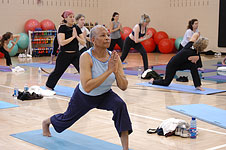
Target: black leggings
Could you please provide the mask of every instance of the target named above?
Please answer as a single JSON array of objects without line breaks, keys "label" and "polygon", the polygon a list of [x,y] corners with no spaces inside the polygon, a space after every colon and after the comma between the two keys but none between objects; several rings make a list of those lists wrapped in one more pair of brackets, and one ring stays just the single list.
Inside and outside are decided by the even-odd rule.
[{"label": "black leggings", "polygon": [[179,68],[174,65],[170,64],[169,66],[169,64],[166,66],[165,79],[154,80],[153,83],[155,85],[169,86],[169,85],[172,81],[175,75],[178,70],[184,70],[189,69],[191,73],[193,81],[195,87],[201,86],[201,83],[200,76],[199,76],[196,64],[190,63],[189,63],[185,65],[184,66]]},{"label": "black leggings", "polygon": [[182,50],[184,48],[180,43],[178,51]]},{"label": "black leggings", "polygon": [[58,56],[57,55],[57,51],[59,47],[59,43],[58,42],[57,37],[56,35],[53,42],[53,46],[52,55]]},{"label": "black leggings", "polygon": [[11,59],[8,51],[7,51],[2,47],[1,49],[0,47],[0,52],[3,53],[6,60],[7,67],[8,66],[12,65]]},{"label": "black leggings", "polygon": [[125,41],[124,40],[124,44],[121,57],[121,61],[123,62],[126,58],[129,52],[130,48],[132,48],[132,47],[139,51],[142,56],[144,68],[144,70],[147,70],[148,68],[148,62],[147,53],[142,44],[140,43],[135,43],[132,39],[131,41],[130,37],[127,37]]},{"label": "black leggings", "polygon": [[117,39],[111,39],[111,43],[109,48],[108,49],[108,50],[113,51],[114,48],[117,43],[121,49],[122,51],[123,47],[123,40],[120,38]]},{"label": "black leggings", "polygon": [[79,62],[80,52],[73,53],[59,52],[59,53],[56,60],[56,64],[55,68],[51,74],[50,74],[46,83],[46,86],[49,88],[54,89],[54,88],[56,85],[58,81],[63,74],[66,70],[70,64],[73,64],[74,66],[77,70],[79,73]]}]

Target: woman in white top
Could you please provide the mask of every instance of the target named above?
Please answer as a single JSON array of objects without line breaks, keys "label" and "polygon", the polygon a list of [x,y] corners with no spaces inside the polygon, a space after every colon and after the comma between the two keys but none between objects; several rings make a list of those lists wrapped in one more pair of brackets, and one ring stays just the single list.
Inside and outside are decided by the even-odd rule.
[{"label": "woman in white top", "polygon": [[194,33],[199,32],[198,29],[198,21],[197,19],[193,19],[189,21],[188,24],[187,29],[184,35],[182,42],[180,44],[179,48],[178,52],[179,51],[185,47],[188,42],[189,42],[191,38]]},{"label": "woman in white top", "polygon": [[[85,16],[82,14],[78,14],[75,18],[76,21],[78,26],[81,30],[83,34],[84,38],[85,36],[86,41],[89,41],[90,42],[89,36],[90,32],[84,25],[85,23]],[[81,54],[85,51],[87,50],[87,48],[86,43],[83,44],[79,43],[79,50]]]}]

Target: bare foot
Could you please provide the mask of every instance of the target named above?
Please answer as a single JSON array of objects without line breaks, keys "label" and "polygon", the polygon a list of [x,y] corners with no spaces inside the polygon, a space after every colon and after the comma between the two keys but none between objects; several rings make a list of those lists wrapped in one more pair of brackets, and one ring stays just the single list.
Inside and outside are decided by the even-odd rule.
[{"label": "bare foot", "polygon": [[154,78],[152,78],[149,80],[149,84],[152,84],[154,80]]},{"label": "bare foot", "polygon": [[196,89],[202,91],[206,91],[201,87],[196,87]]},{"label": "bare foot", "polygon": [[43,136],[51,137],[51,134],[49,130],[50,120],[50,118],[47,119],[42,122]]}]

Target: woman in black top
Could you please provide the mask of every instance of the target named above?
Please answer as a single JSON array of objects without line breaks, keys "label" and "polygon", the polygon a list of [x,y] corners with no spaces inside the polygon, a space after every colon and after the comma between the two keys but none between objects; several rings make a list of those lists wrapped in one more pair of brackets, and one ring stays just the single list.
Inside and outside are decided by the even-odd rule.
[{"label": "woman in black top", "polygon": [[122,63],[126,58],[129,52],[130,48],[134,48],[140,52],[142,56],[144,67],[144,71],[148,69],[148,62],[147,53],[146,51],[140,42],[141,42],[148,39],[153,35],[151,34],[147,34],[147,25],[149,24],[150,20],[149,16],[145,14],[141,16],[141,19],[140,24],[136,24],[133,29],[132,33],[125,39],[123,48],[121,58]]},{"label": "woman in black top", "polygon": [[[11,53],[11,51],[14,47],[15,45],[18,41],[20,37],[19,33],[18,35],[14,35],[10,32],[6,32],[2,37],[2,39],[0,41],[0,52],[3,53],[6,60],[6,65],[10,67],[11,69],[12,65],[11,59],[9,53],[10,51]],[[11,48],[8,48],[8,45],[11,40],[12,46]],[[16,40],[14,43],[13,39],[16,38]]]},{"label": "woman in black top", "polygon": [[79,49],[78,42],[83,43],[85,42],[83,35],[80,29],[77,25],[74,24],[75,20],[74,14],[71,10],[67,10],[63,12],[62,16],[64,19],[63,21],[67,24],[62,25],[59,27],[57,36],[60,47],[60,51],[56,60],[56,65],[54,70],[50,75],[46,83],[47,88],[48,88],[53,90],[58,81],[70,64],[73,64],[79,73],[79,60],[80,54]]},{"label": "woman in black top", "polygon": [[199,53],[205,49],[207,47],[208,43],[208,39],[204,38],[199,38],[199,33],[194,33],[190,40],[190,42],[180,51],[174,56],[173,56],[169,62],[166,67],[165,79],[155,80],[152,78],[149,82],[155,85],[157,85],[168,86],[171,82],[173,80],[174,76],[178,70],[184,70],[188,69],[192,72],[191,73],[193,80],[194,86],[199,90],[203,90],[205,89],[201,88],[201,82],[198,71],[198,67],[201,67],[200,55]]}]

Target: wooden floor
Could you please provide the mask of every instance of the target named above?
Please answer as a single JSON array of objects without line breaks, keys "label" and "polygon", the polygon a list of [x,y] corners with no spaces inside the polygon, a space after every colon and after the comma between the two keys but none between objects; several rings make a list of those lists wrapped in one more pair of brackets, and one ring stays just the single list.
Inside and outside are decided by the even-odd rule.
[{"label": "wooden floor", "polygon": [[[128,89],[125,91],[121,91],[113,85],[113,90],[124,99],[128,108],[132,122],[134,132],[129,136],[130,142],[130,148],[136,150],[167,150],[176,150],[174,149],[183,150],[199,150],[212,148],[213,149],[226,149],[226,130],[218,127],[198,120],[197,125],[199,130],[199,134],[196,139],[184,138],[173,136],[168,138],[154,134],[152,135],[146,133],[147,129],[152,128],[157,128],[161,121],[172,117],[183,119],[189,122],[191,118],[166,109],[166,106],[172,105],[189,104],[197,104],[202,103],[226,110],[226,93],[222,93],[210,95],[203,95],[172,91],[155,88],[139,86],[135,84],[142,81],[136,76],[127,75],[129,83]],[[3,101],[19,105],[20,107],[4,109],[0,109],[0,150],[41,150],[42,148],[9,136],[10,134],[40,129],[42,120],[56,113],[64,112],[67,108],[69,97],[55,96],[51,98],[43,98],[42,100],[24,101],[16,100],[11,96],[13,92],[13,88],[16,83],[21,90],[26,82],[29,86],[36,85],[44,86],[47,79],[47,77],[38,75],[38,68],[24,67],[27,71],[24,73],[0,72],[0,101]],[[112,113],[110,112],[94,109],[77,122],[69,129],[95,138],[105,140],[105,141],[120,145],[120,142],[112,120]],[[149,65],[166,64],[173,54],[162,54],[154,53],[149,55]],[[142,66],[141,56],[138,54],[130,54],[126,60],[129,63],[123,67]],[[13,59],[13,64],[33,62],[47,62],[50,57],[35,57],[31,59],[19,59],[15,56]],[[222,89],[226,89],[226,83],[217,84],[216,82],[202,81],[203,87]],[[57,84],[72,87],[74,87],[79,83],[75,81],[61,80]],[[203,62],[214,61],[218,61],[224,58],[218,58],[202,56]],[[70,68],[66,71],[71,73],[75,72],[75,68]],[[5,65],[5,60],[0,58],[0,65]],[[183,83],[185,84],[194,85],[190,80],[189,83]],[[210,69],[210,67],[203,66]]]}]

